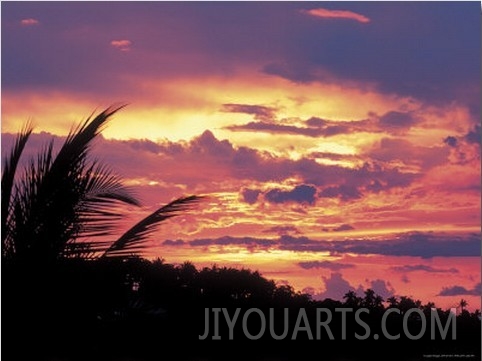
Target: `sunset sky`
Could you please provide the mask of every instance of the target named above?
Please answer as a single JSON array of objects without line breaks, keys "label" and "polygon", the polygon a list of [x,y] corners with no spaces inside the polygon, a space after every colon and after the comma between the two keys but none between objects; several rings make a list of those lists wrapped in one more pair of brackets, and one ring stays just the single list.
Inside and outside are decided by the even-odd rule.
[{"label": "sunset sky", "polygon": [[386,298],[392,295],[409,295],[444,308],[456,305],[461,298],[468,300],[470,309],[480,308],[481,279],[480,106],[480,1],[468,2],[168,2],[2,2],[2,153],[9,149],[16,132],[30,118],[36,127],[25,155],[34,154],[54,135],[58,145],[74,124],[113,104],[127,103],[96,142],[92,152],[122,175],[143,202],[143,209],[130,209],[126,227],[166,202],[184,195],[196,194],[208,196],[194,211],[166,222],[150,240],[147,258],[160,257],[173,264],[189,260],[198,266],[220,265],[251,268],[280,283],[287,283],[317,299],[328,297],[339,299],[350,289],[360,292],[370,287]]}]

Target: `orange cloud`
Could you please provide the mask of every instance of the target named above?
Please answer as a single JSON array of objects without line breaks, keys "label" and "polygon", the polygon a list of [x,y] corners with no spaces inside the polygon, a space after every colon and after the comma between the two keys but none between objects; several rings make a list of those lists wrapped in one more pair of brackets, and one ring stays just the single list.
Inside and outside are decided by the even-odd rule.
[{"label": "orange cloud", "polygon": [[315,17],[324,18],[347,19],[355,20],[361,23],[369,23],[371,20],[367,17],[363,15],[351,11],[343,10],[332,10],[321,8],[317,8],[315,9],[307,10],[303,10],[302,12]]},{"label": "orange cloud", "polygon": [[131,47],[132,43],[131,41],[126,39],[121,39],[123,40],[112,40],[110,44],[114,47],[122,51],[129,51],[131,50],[130,45]]},{"label": "orange cloud", "polygon": [[23,26],[34,26],[39,24],[39,21],[37,19],[31,18],[21,19],[20,24]]}]

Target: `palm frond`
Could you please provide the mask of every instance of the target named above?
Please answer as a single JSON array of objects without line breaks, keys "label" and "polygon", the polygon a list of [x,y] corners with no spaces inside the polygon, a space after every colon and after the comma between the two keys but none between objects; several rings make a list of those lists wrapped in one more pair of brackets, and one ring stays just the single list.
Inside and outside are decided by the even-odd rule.
[{"label": "palm frond", "polygon": [[187,197],[179,198],[158,209],[151,214],[140,221],[127,231],[105,251],[102,257],[120,256],[124,256],[141,251],[144,247],[143,243],[148,235],[154,231],[159,224],[161,222],[191,208],[192,205],[200,201],[204,197],[198,196],[189,196]]},{"label": "palm frond", "polygon": [[81,235],[105,233],[108,225],[110,226],[121,217],[113,208],[121,203],[140,205],[137,201],[121,183],[120,178],[114,175],[107,168],[89,158],[89,151],[92,142],[107,123],[110,117],[123,106],[108,108],[93,118],[91,117],[70,132],[56,156],[52,154],[52,142],[41,152],[35,161],[31,160],[17,188],[12,214],[15,233],[14,252],[20,252],[19,256],[27,255],[39,259],[56,259],[62,256],[66,244]]},{"label": "palm frond", "polygon": [[82,241],[80,242],[74,241],[68,243],[64,249],[63,253],[63,257],[68,258],[89,259],[93,260],[98,258],[109,246],[112,242],[102,241],[92,241],[88,242]]},{"label": "palm frond", "polygon": [[92,115],[89,117],[82,123],[70,131],[65,142],[57,156],[52,167],[65,167],[65,165],[72,162],[77,163],[85,158],[86,153],[88,152],[92,140],[104,129],[112,115],[127,105],[120,105],[115,107],[110,107],[105,110],[92,119]]},{"label": "palm frond", "polygon": [[34,208],[43,179],[43,175],[47,172],[52,163],[53,155],[53,141],[50,141],[39,153],[36,160],[30,159],[28,164],[25,169],[24,173],[15,186],[15,194],[12,202],[14,210],[11,218],[13,242],[13,249],[17,257],[22,257],[30,253],[34,252],[36,239],[34,236],[35,232],[42,228],[43,223],[43,217],[47,217],[47,213],[35,213]]},{"label": "palm frond", "polygon": [[113,173],[110,168],[91,158],[89,153],[92,142],[103,129],[113,114],[125,106],[116,107],[110,107],[96,116],[92,115],[71,131],[57,154],[53,155],[53,140],[46,145],[35,158],[30,159],[21,177],[15,176],[19,159],[32,131],[31,125],[27,125],[18,137],[9,157],[6,161],[2,179],[2,257],[23,261],[40,261],[44,263],[55,262],[62,258],[92,258],[112,256],[123,256],[142,251],[145,239],[162,221],[177,215],[198,201],[203,197],[193,196],[180,198],[158,209],[132,227],[113,243],[96,241],[95,238],[108,236],[124,215],[120,205],[140,205],[129,188],[124,186],[121,178]]},{"label": "palm frond", "polygon": [[124,203],[139,206],[141,205],[133,195],[130,189],[124,186],[120,177],[114,173],[105,165],[94,162],[86,171],[83,177],[83,187],[85,191],[85,195],[78,205],[79,223],[83,225],[78,234],[79,237],[87,238],[108,235],[110,231],[123,216],[119,211],[118,206]]},{"label": "palm frond", "polygon": [[10,153],[4,160],[4,167],[1,182],[1,228],[3,252],[10,252],[12,246],[11,244],[11,224],[12,206],[11,197],[13,192],[15,175],[19,161],[28,140],[33,130],[33,125],[29,122],[27,122],[17,137]]}]

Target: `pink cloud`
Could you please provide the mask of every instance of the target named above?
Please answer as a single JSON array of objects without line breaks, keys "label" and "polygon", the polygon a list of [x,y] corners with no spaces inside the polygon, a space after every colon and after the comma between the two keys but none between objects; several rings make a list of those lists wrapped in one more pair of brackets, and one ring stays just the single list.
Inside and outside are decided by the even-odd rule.
[{"label": "pink cloud", "polygon": [[312,16],[323,18],[347,19],[355,20],[362,23],[366,23],[371,22],[369,18],[365,16],[351,11],[343,10],[332,10],[321,8],[315,8],[317,9],[306,10],[302,10],[302,12]]},{"label": "pink cloud", "polygon": [[114,47],[122,51],[130,51],[130,47],[132,44],[131,40],[123,39],[121,40],[112,40],[110,44]]},{"label": "pink cloud", "polygon": [[39,24],[39,21],[37,19],[31,18],[21,19],[20,24],[23,26],[34,26]]}]

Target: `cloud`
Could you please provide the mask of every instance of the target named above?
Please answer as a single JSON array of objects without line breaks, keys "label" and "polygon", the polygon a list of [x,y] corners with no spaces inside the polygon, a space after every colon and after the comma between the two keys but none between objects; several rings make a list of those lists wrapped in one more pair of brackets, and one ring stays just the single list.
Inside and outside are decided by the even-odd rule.
[{"label": "cloud", "polygon": [[365,187],[365,189],[373,193],[378,193],[384,189],[384,187],[382,183],[379,180],[375,179],[369,184]]},{"label": "cloud", "polygon": [[448,158],[451,164],[464,165],[480,163],[481,128],[479,124],[470,129],[467,133],[461,136],[448,136],[442,141],[449,146],[449,154]]},{"label": "cloud", "polygon": [[322,135],[319,129],[309,128],[303,128],[295,126],[290,125],[276,124],[265,122],[250,122],[246,124],[230,126],[225,128],[232,131],[260,131],[275,134],[287,134],[302,135],[312,137],[316,137]]},{"label": "cloud", "polygon": [[345,294],[349,291],[353,291],[362,297],[366,289],[371,289],[378,295],[385,299],[394,295],[395,291],[390,282],[381,279],[367,280],[366,288],[360,285],[356,288],[343,278],[342,273],[336,272],[327,277],[322,277],[324,285],[324,289],[321,293],[316,293],[313,287],[307,288],[307,289],[312,295],[313,299],[321,300],[329,298],[342,301]]},{"label": "cloud", "polygon": [[309,261],[299,262],[298,264],[301,268],[306,269],[311,269],[315,268],[316,269],[320,268],[329,269],[333,271],[338,271],[342,269],[353,268],[356,266],[352,264],[347,264],[328,261],[324,260],[326,261]]},{"label": "cloud", "polygon": [[345,294],[350,291],[354,291],[358,296],[363,298],[366,290],[369,289],[373,290],[375,294],[380,296],[385,300],[394,295],[396,291],[392,286],[390,282],[381,279],[371,280],[365,280],[366,284],[365,287],[360,284],[356,288],[343,278],[342,273],[336,272],[327,277],[322,277],[324,285],[322,291],[317,293],[316,288],[314,287],[307,287],[303,289],[303,292],[311,294],[313,299],[318,300],[331,299],[340,301],[344,301]]},{"label": "cloud", "polygon": [[443,287],[441,291],[439,292],[438,296],[467,296],[471,295],[476,296],[480,296],[481,294],[481,283],[477,283],[472,289],[466,289],[465,287],[456,285],[456,286],[447,287]]},{"label": "cloud", "polygon": [[397,272],[405,272],[403,273],[421,271],[431,273],[459,273],[458,269],[454,268],[437,268],[430,266],[419,264],[417,265],[408,265],[391,267],[390,269]]},{"label": "cloud", "polygon": [[214,245],[221,246],[242,245],[249,246],[262,247],[266,248],[275,244],[277,241],[266,239],[255,238],[247,237],[241,237],[237,238],[235,237],[225,236],[220,238],[214,239],[197,239],[188,243],[192,246],[210,246]]},{"label": "cloud", "polygon": [[286,191],[281,190],[276,188],[269,191],[264,195],[265,200],[272,203],[285,203],[289,202],[315,204],[315,195],[317,191],[316,187],[309,185],[302,184],[293,188],[292,190]]},{"label": "cloud", "polygon": [[223,104],[222,111],[232,113],[243,113],[247,114],[254,115],[254,119],[261,120],[267,120],[271,121],[275,118],[276,108],[259,105],[235,104]]},{"label": "cloud", "polygon": [[323,231],[326,232],[340,232],[353,230],[356,229],[352,226],[348,224],[342,224],[337,227],[331,228],[323,228]]},{"label": "cloud", "polygon": [[31,18],[21,19],[20,24],[23,26],[32,26],[39,25],[39,21],[37,19]]},{"label": "cloud", "polygon": [[277,244],[278,244],[282,247],[280,248],[287,246],[287,247],[294,246],[298,246],[307,245],[313,243],[314,241],[309,238],[304,236],[296,237],[287,235],[283,235],[277,240]]},{"label": "cloud", "polygon": [[301,234],[301,233],[296,227],[292,226],[274,226],[262,231],[264,232],[262,233],[275,233],[281,236],[283,235],[294,234]]},{"label": "cloud", "polygon": [[477,124],[473,127],[465,134],[462,136],[448,136],[442,141],[447,145],[452,148],[452,158],[453,163],[461,164],[465,164],[475,159],[480,159],[480,145],[482,140],[481,131],[481,126]]},{"label": "cloud", "polygon": [[475,257],[480,256],[480,234],[457,235],[413,232],[400,234],[393,238],[386,238],[382,240],[374,240],[352,239],[341,241],[316,241],[309,239],[305,239],[303,243],[291,242],[286,241],[280,245],[281,249],[297,251],[316,252],[348,253],[361,254],[375,254],[397,256],[408,256],[425,258],[440,257]]},{"label": "cloud", "polygon": [[[365,154],[375,162],[382,162],[385,164],[396,163],[400,163],[406,166],[415,167],[424,172],[436,166],[446,163],[451,150],[442,145],[424,146],[415,145],[405,138],[401,137],[384,137],[372,148]],[[446,139],[445,143],[454,141],[450,139]]]},{"label": "cloud", "polygon": [[328,298],[336,300],[342,300],[344,295],[349,291],[355,291],[355,289],[348,281],[344,279],[341,273],[332,273],[329,277],[321,276],[324,284],[324,290],[320,293],[313,295],[314,299],[322,300]]},{"label": "cloud", "polygon": [[339,198],[343,200],[349,200],[361,198],[362,194],[355,186],[343,185],[339,185],[341,186],[336,186],[328,187],[322,190],[319,195],[323,198]]},{"label": "cloud", "polygon": [[305,61],[301,61],[302,65],[299,60],[292,60],[294,61],[270,62],[262,66],[262,70],[265,74],[278,76],[296,83],[309,83],[315,81],[322,81],[329,82],[327,75],[319,71],[317,66]]},{"label": "cloud", "polygon": [[433,233],[409,232],[378,240],[364,239],[326,240],[316,240],[303,236],[282,235],[277,239],[269,239],[246,237],[229,237],[197,239],[187,243],[191,246],[227,245],[253,245],[297,252],[327,252],[335,254],[349,253],[366,255],[373,254],[391,256],[403,256],[420,257],[426,259],[434,257],[480,257],[480,234],[463,234],[459,235],[442,233],[438,234]]},{"label": "cloud", "polygon": [[348,134],[356,132],[360,132],[369,130],[373,132],[379,132],[371,120],[366,119],[354,121],[339,121],[325,120],[320,118],[312,117],[302,123],[307,126],[287,124],[282,124],[287,119],[282,119],[276,124],[272,122],[268,121],[251,122],[240,125],[231,125],[224,128],[233,131],[265,132],[272,134],[285,134],[300,135],[308,137],[330,137],[342,134]]},{"label": "cloud", "polygon": [[306,124],[310,127],[322,127],[328,124],[330,121],[317,117],[312,117],[306,120]]},{"label": "cloud", "polygon": [[275,124],[264,122],[251,122],[243,125],[229,126],[225,128],[234,131],[261,131],[274,134],[286,134],[301,135],[311,137],[318,137],[322,136],[327,137],[333,136],[350,132],[350,128],[346,125],[342,124],[327,126],[321,129],[319,128],[312,128],[300,127],[291,125]]},{"label": "cloud", "polygon": [[450,146],[451,147],[456,147],[457,145],[457,138],[453,136],[449,136],[444,139],[444,143]]},{"label": "cloud", "polygon": [[390,111],[379,118],[379,122],[382,128],[397,129],[407,129],[416,124],[417,123],[417,119],[413,114],[405,112],[394,111]]},{"label": "cloud", "polygon": [[111,46],[125,52],[128,51],[132,50],[131,49],[132,42],[131,41],[126,39],[121,39],[123,40],[113,40],[110,42]]},{"label": "cloud", "polygon": [[253,204],[257,202],[258,198],[258,197],[261,192],[260,190],[246,188],[241,191],[241,194],[243,201],[249,204]]},{"label": "cloud", "polygon": [[324,285],[322,292],[317,293],[315,287],[307,287],[302,291],[311,294],[313,299],[322,300],[329,298],[335,300],[343,301],[343,298],[346,293],[353,290],[359,297],[364,297],[364,293],[367,289],[371,289],[385,300],[395,294],[395,290],[392,286],[390,282],[380,279],[370,280],[366,280],[366,286],[358,285],[356,288],[345,279],[344,279],[342,274],[338,272],[334,272],[328,277],[322,276],[322,280]]},{"label": "cloud", "polygon": [[343,224],[333,229],[334,232],[339,232],[352,230],[356,229],[354,227],[348,224]]},{"label": "cloud", "polygon": [[[336,198],[343,200],[355,199],[363,193],[372,191],[366,187],[376,181],[381,182],[383,190],[407,186],[419,176],[412,173],[404,173],[398,170],[365,164],[357,168],[347,168],[337,165],[320,164],[314,159],[307,157],[295,160],[276,155],[244,146],[235,147],[229,140],[218,140],[211,131],[206,131],[189,141],[170,142],[161,140],[157,142],[142,139],[132,140],[118,140],[99,137],[93,150],[94,154],[120,170],[123,175],[132,178],[147,178],[164,181],[194,190],[198,187],[202,187],[204,192],[208,184],[229,184],[241,190],[241,197],[245,202],[253,204],[260,199],[261,192],[252,187],[243,189],[242,184],[252,183],[274,182],[281,183],[287,179],[295,178],[300,180],[301,185],[289,190],[273,187],[265,191],[265,201],[276,203],[288,202],[314,204],[319,196],[318,188],[322,188],[323,197]],[[33,155],[43,142],[51,139],[51,134],[33,134],[25,152]],[[13,144],[14,134],[2,134],[2,146],[7,149]],[[64,138],[55,136],[56,142],[62,142]],[[165,172],[167,168],[175,171]]]},{"label": "cloud", "polygon": [[345,19],[354,20],[361,23],[369,23],[370,19],[365,16],[351,11],[345,10],[333,10],[322,8],[316,8],[314,9],[306,10],[302,10],[301,12],[312,16],[320,18],[339,19]]},{"label": "cloud", "polygon": [[384,298],[385,300],[395,294],[395,291],[390,282],[380,279],[375,279],[377,280],[372,280],[368,283],[370,284],[369,288],[371,288],[377,294]]},{"label": "cloud", "polygon": [[[221,158],[227,157],[234,156],[238,155],[233,145],[227,140],[218,140],[210,130],[206,130],[199,136],[191,140],[190,144],[184,147],[184,152],[199,152],[200,154],[218,157]],[[242,148],[243,156],[248,156],[248,155],[243,152],[249,153],[249,157],[250,156],[255,156],[257,155],[256,151],[246,148]]]},{"label": "cloud", "polygon": [[477,125],[465,135],[465,140],[469,143],[475,143],[480,145],[482,140],[481,130],[481,126],[479,125]]},{"label": "cloud", "polygon": [[175,149],[180,150],[180,146],[176,147],[173,143],[167,145],[162,145],[147,139],[132,139],[128,141],[119,141],[123,144],[135,150],[140,151],[146,151],[154,154],[158,154],[162,152],[164,153],[168,153],[173,156],[176,152]]},{"label": "cloud", "polygon": [[186,242],[182,240],[164,240],[166,241],[162,242],[162,245],[167,246],[181,246],[185,244]]}]

